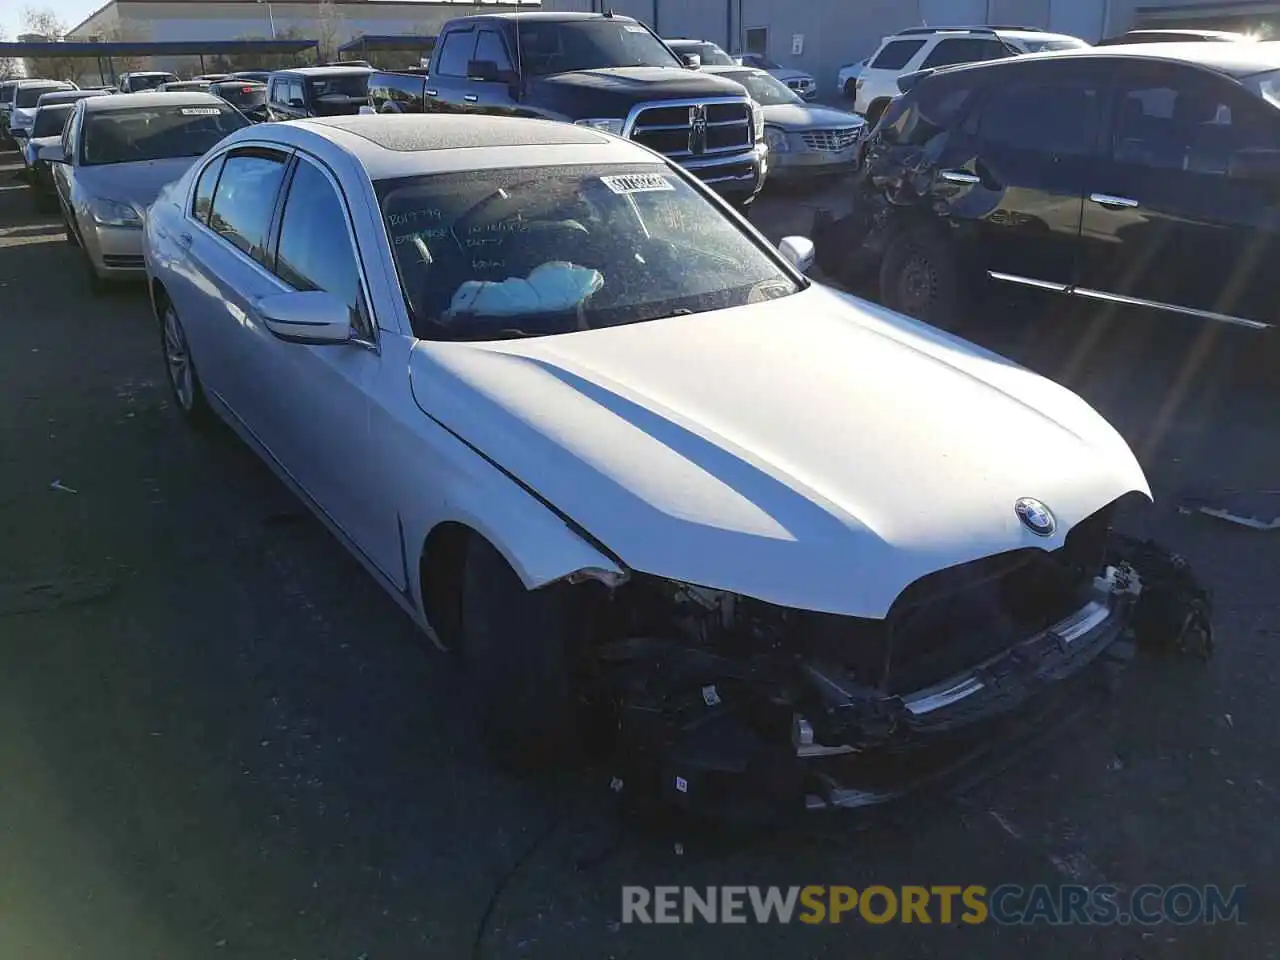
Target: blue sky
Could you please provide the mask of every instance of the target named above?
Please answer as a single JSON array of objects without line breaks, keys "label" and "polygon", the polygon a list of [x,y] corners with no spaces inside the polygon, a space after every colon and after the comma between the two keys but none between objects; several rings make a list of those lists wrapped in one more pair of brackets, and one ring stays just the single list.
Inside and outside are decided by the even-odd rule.
[{"label": "blue sky", "polygon": [[11,41],[19,33],[24,32],[22,13],[27,6],[52,10],[65,26],[71,27],[79,23],[102,4],[106,0],[42,0],[42,2],[23,2],[23,0],[8,0],[0,5],[0,24]]}]

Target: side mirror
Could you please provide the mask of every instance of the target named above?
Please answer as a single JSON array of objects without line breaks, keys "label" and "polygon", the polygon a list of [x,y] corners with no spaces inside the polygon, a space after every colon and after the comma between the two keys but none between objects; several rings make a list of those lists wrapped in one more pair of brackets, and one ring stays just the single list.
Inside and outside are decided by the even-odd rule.
[{"label": "side mirror", "polygon": [[1280,150],[1269,148],[1248,148],[1234,152],[1231,157],[1228,166],[1228,176],[1232,179],[1266,185],[1280,186]]},{"label": "side mirror", "polygon": [[287,102],[287,104],[290,108],[299,109],[305,109],[305,102],[299,98],[290,98]]},{"label": "side mirror", "polygon": [[802,274],[806,274],[813,266],[815,259],[815,245],[809,238],[801,236],[787,236],[780,241],[778,248],[783,258]]},{"label": "side mirror", "polygon": [[496,62],[489,60],[472,60],[468,62],[467,73],[467,79],[485,82],[500,82],[501,76]]},{"label": "side mirror", "polygon": [[60,144],[49,144],[39,148],[37,155],[37,159],[48,163],[63,163],[67,162]]},{"label": "side mirror", "polygon": [[681,54],[681,59],[685,67],[691,69],[700,69],[702,62],[699,54]]},{"label": "side mirror", "polygon": [[340,299],[325,291],[306,291],[271,295],[258,300],[255,305],[269,331],[282,340],[305,344],[340,344],[351,340],[351,319],[349,306]]}]

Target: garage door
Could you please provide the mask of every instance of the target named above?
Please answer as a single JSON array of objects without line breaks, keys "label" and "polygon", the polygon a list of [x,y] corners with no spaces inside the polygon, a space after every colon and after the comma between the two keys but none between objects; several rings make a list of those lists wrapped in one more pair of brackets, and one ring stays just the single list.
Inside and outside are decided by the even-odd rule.
[{"label": "garage door", "polygon": [[920,15],[924,25],[933,26],[986,24],[987,8],[987,0],[920,0]]},{"label": "garage door", "polygon": [[1105,0],[1050,0],[1049,30],[1079,37],[1090,42],[1097,42],[1104,34]]}]

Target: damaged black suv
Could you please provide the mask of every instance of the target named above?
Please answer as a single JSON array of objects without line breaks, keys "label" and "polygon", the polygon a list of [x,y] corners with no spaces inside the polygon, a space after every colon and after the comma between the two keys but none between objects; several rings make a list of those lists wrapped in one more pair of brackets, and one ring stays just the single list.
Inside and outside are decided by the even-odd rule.
[{"label": "damaged black suv", "polygon": [[1097,300],[1155,309],[1253,329],[1266,329],[1280,321],[1280,309],[1268,268],[1280,252],[1280,55],[1267,44],[1148,44],[1037,55],[912,75],[899,83],[905,89],[864,144],[853,215],[817,230],[818,260],[825,271],[851,282],[878,279],[881,301],[898,311],[943,327],[956,320],[958,305],[976,283],[993,281]]}]

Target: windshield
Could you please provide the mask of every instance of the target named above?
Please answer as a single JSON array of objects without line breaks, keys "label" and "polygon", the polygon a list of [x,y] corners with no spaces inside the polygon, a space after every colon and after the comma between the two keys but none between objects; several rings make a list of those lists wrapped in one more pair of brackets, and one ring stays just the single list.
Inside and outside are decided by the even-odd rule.
[{"label": "windshield", "polygon": [[743,63],[750,66],[768,70],[781,69],[780,64],[761,54],[751,53],[743,55],[741,59]]},{"label": "windshield", "polygon": [[1242,78],[1242,83],[1273,106],[1280,107],[1280,70],[1274,70]]},{"label": "windshield", "polygon": [[753,100],[765,106],[800,103],[805,102],[795,92],[770,74],[753,72],[724,73],[722,75],[743,85]]},{"label": "windshield", "polygon": [[1021,39],[1021,45],[1030,53],[1084,48],[1090,45],[1082,40],[1070,38],[1059,38],[1048,40],[1037,40]]},{"label": "windshield", "polygon": [[702,66],[733,66],[737,63],[719,46],[710,42],[701,42],[699,43],[680,43],[677,52],[683,54],[695,54],[700,56]]},{"label": "windshield", "polygon": [[359,98],[367,98],[369,74],[344,74],[315,78],[309,81],[312,98],[317,99],[328,97]]},{"label": "windshield", "polygon": [[264,84],[248,84],[241,82],[219,84],[211,88],[210,92],[219,96],[236,106],[242,108],[251,108],[265,104],[267,88]]},{"label": "windshield", "polygon": [[37,112],[32,131],[32,138],[50,137],[61,134],[67,118],[74,108],[74,104],[62,104],[64,105],[42,106]]},{"label": "windshield", "polygon": [[58,90],[66,90],[73,89],[70,84],[61,83],[37,86],[27,86],[18,88],[15,100],[15,108],[28,108],[36,105],[41,95]]},{"label": "windshield", "polygon": [[145,161],[167,158],[200,156],[231,132],[248,125],[249,121],[230,106],[211,103],[117,109],[87,113],[83,125],[81,162],[86,166]]},{"label": "windshield", "polygon": [[174,82],[180,80],[176,75],[169,73],[158,73],[145,75],[134,74],[129,77],[128,84],[130,92],[153,89],[165,83]]},{"label": "windshield", "polygon": [[428,339],[487,340],[558,334],[728,308],[790,295],[799,287],[776,259],[676,175],[661,166],[610,166],[490,170],[381,181],[377,187],[402,286],[412,312],[415,334]]},{"label": "windshield", "polygon": [[519,24],[520,53],[525,72],[532,75],[546,75],[564,72],[614,67],[645,66],[683,68],[683,63],[672,54],[665,45],[641,25],[620,20],[601,19],[580,21],[554,22],[531,20]]}]

